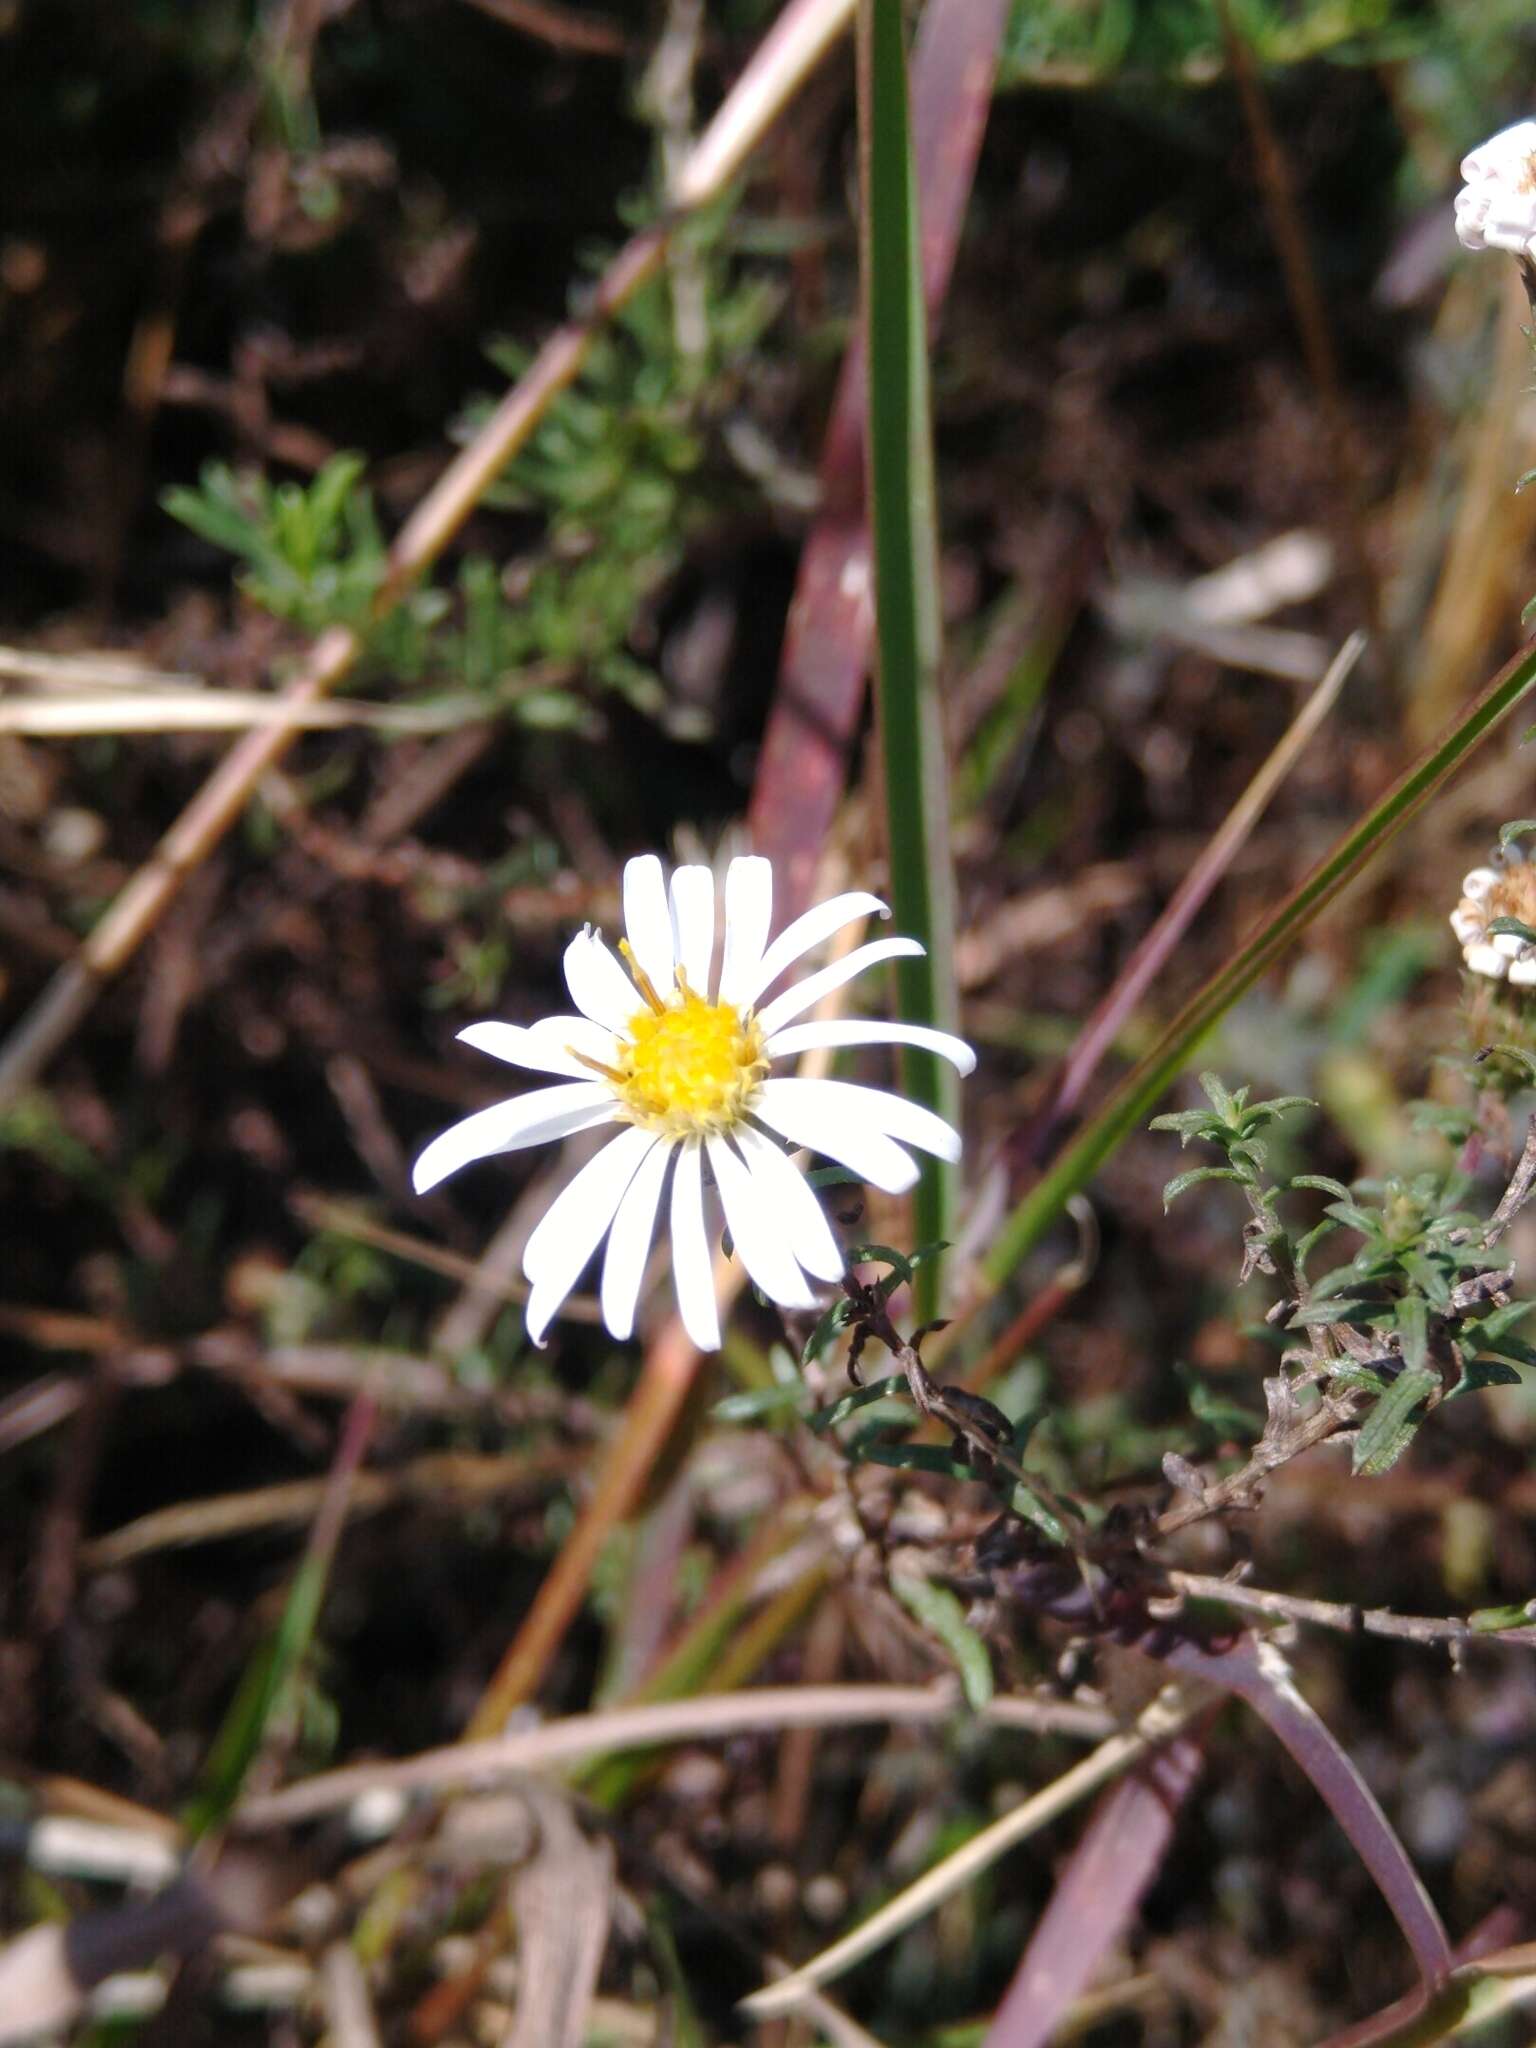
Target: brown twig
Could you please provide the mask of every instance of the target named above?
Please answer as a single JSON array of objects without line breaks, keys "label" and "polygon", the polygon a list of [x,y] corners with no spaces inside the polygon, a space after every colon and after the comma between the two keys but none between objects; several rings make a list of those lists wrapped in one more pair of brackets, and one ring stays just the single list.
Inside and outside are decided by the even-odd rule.
[{"label": "brown twig", "polygon": [[1281,1620],[1303,1622],[1351,1635],[1367,1634],[1457,1650],[1476,1643],[1503,1643],[1536,1648],[1536,1622],[1529,1626],[1482,1630],[1457,1617],[1404,1616],[1387,1609],[1373,1609],[1275,1592],[1208,1575],[1172,1570],[1167,1575],[1168,1582],[1181,1596],[1220,1603],[1235,1609],[1262,1614]]}]

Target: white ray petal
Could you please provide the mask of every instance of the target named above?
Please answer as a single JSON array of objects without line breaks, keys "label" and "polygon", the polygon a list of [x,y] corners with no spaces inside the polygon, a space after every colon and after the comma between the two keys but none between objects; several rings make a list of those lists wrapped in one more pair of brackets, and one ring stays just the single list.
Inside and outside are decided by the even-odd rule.
[{"label": "white ray petal", "polygon": [[429,1144],[415,1162],[412,1178],[416,1193],[424,1194],[455,1172],[474,1161],[561,1138],[612,1119],[615,1110],[611,1092],[603,1083],[593,1081],[535,1090],[482,1110],[452,1125]]},{"label": "white ray petal", "polygon": [[674,946],[677,962],[690,986],[701,996],[709,997],[715,926],[715,881],[712,869],[702,865],[684,865],[673,870],[670,891]]},{"label": "white ray petal", "polygon": [[961,1139],[949,1124],[926,1108],[892,1092],[860,1084],[831,1080],[784,1078],[765,1082],[755,1108],[782,1105],[787,1099],[796,1105],[796,1114],[826,1118],[828,1125],[851,1130],[875,1131],[952,1162],[961,1156]]},{"label": "white ray petal", "polygon": [[775,1142],[747,1125],[733,1133],[755,1183],[785,1236],[796,1261],[810,1274],[826,1282],[840,1279],[846,1269],[846,1260],[815,1192]]},{"label": "white ray petal", "polygon": [[600,1298],[603,1322],[614,1337],[623,1341],[632,1335],[639,1291],[652,1240],[662,1185],[674,1146],[659,1140],[642,1160],[620,1202],[610,1230],[601,1279]]},{"label": "white ray petal", "polygon": [[564,956],[564,969],[570,996],[581,1014],[616,1034],[624,1034],[631,1019],[644,1007],[644,1000],[600,935],[588,927],[571,939]]},{"label": "white ray petal", "polygon": [[718,1350],[721,1342],[718,1306],[715,1293],[712,1256],[704,1219],[702,1184],[702,1143],[694,1139],[679,1149],[670,1202],[670,1228],[674,1288],[683,1325],[693,1343],[703,1352]]},{"label": "white ray petal", "polygon": [[765,1188],[756,1181],[727,1138],[712,1135],[705,1142],[735,1249],[750,1276],[766,1296],[785,1307],[806,1308],[814,1306],[814,1296],[790,1249],[784,1230]]},{"label": "white ray petal", "polygon": [[549,1325],[612,1223],[616,1210],[645,1154],[660,1142],[654,1133],[630,1127],[600,1149],[559,1195],[531,1234],[524,1255],[524,1272],[532,1284],[526,1312],[528,1335],[535,1345],[542,1346]]},{"label": "white ray petal", "polygon": [[910,938],[892,937],[868,943],[790,987],[758,1013],[757,1020],[765,1035],[770,1036],[814,1005],[825,995],[872,966],[893,958],[921,956],[925,949],[919,942]]},{"label": "white ray petal", "polygon": [[1464,878],[1462,884],[1462,894],[1475,903],[1485,900],[1496,886],[1500,878],[1497,870],[1485,866],[1470,871]]},{"label": "white ray petal", "polygon": [[634,957],[664,1001],[673,987],[674,956],[672,923],[662,865],[657,855],[649,854],[630,859],[623,869],[623,900],[626,937]]},{"label": "white ray petal", "polygon": [[457,1034],[460,1041],[493,1057],[527,1069],[592,1080],[592,1072],[574,1056],[578,1052],[611,1067],[616,1063],[617,1051],[613,1034],[584,1016],[557,1016],[542,1018],[529,1028],[491,1020],[466,1027]]},{"label": "white ray petal", "polygon": [[877,897],[865,891],[851,891],[831,898],[798,916],[766,949],[751,987],[743,992],[742,1001],[754,1004],[766,989],[795,962],[853,919],[870,915],[889,916],[888,907]]},{"label": "white ray petal", "polygon": [[724,950],[718,1000],[742,1006],[746,1000],[745,991],[753,987],[767,941],[772,911],[772,863],[760,856],[745,856],[732,860],[726,874]]},{"label": "white ray petal", "polygon": [[963,1076],[974,1071],[977,1056],[966,1042],[950,1034],[923,1026],[862,1020],[832,1020],[791,1025],[767,1041],[763,1050],[770,1060],[816,1050],[880,1044],[911,1044],[949,1060]]},{"label": "white ray petal", "polygon": [[830,1125],[814,1109],[795,1100],[768,1099],[769,1082],[753,1108],[756,1117],[789,1140],[838,1163],[866,1183],[890,1194],[906,1193],[921,1176],[917,1163],[892,1139],[865,1126],[845,1127]]}]

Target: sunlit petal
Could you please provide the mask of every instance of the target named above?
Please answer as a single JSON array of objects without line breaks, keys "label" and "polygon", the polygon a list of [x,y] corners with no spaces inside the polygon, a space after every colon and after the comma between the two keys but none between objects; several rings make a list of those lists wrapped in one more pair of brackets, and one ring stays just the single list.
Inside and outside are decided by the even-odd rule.
[{"label": "sunlit petal", "polygon": [[690,1339],[702,1351],[718,1350],[721,1336],[710,1243],[705,1227],[702,1184],[702,1142],[693,1139],[680,1147],[671,1190],[670,1221],[674,1288],[683,1325]]},{"label": "sunlit petal", "polygon": [[643,1000],[621,965],[598,934],[586,928],[569,943],[564,956],[565,975],[571,999],[582,1014],[612,1032],[622,1034],[633,1017],[643,1006]]},{"label": "sunlit petal", "polygon": [[529,1028],[490,1020],[468,1026],[457,1034],[460,1041],[491,1056],[523,1068],[592,1080],[592,1071],[574,1056],[579,1052],[601,1064],[612,1066],[617,1056],[613,1034],[584,1016],[542,1018]]},{"label": "sunlit petal", "polygon": [[611,1092],[600,1081],[540,1089],[492,1106],[455,1123],[433,1140],[416,1159],[412,1178],[415,1191],[423,1195],[464,1166],[485,1158],[558,1139],[613,1119],[615,1106]]},{"label": "sunlit petal", "polygon": [[623,1340],[632,1334],[640,1286],[653,1236],[658,1205],[672,1146],[659,1140],[641,1162],[621,1200],[609,1234],[600,1287],[600,1300],[604,1324],[615,1338]]},{"label": "sunlit petal", "polygon": [[661,861],[655,854],[634,857],[625,864],[623,875],[623,900],[626,937],[633,956],[658,993],[664,1000],[673,986],[674,953],[672,920]]},{"label": "sunlit petal", "polygon": [[766,989],[793,964],[855,918],[889,915],[887,907],[879,898],[862,890],[839,895],[811,908],[797,918],[769,945],[761,960],[753,985],[744,992],[742,1000],[754,1004]]},{"label": "sunlit petal", "polygon": [[765,1052],[771,1060],[815,1050],[832,1050],[865,1045],[904,1044],[924,1049],[950,1061],[964,1076],[975,1070],[976,1056],[971,1047],[958,1037],[928,1027],[861,1020],[832,1020],[792,1025],[774,1035],[765,1045]]},{"label": "sunlit petal", "polygon": [[889,959],[920,956],[926,951],[920,943],[910,938],[890,937],[865,944],[792,986],[757,1013],[757,1020],[765,1035],[770,1036],[812,1007],[824,996],[871,967]]},{"label": "sunlit petal", "polygon": [[748,1126],[734,1134],[745,1162],[778,1230],[783,1232],[795,1259],[808,1273],[824,1281],[837,1281],[847,1268],[845,1258],[816,1194],[782,1150],[769,1138]]},{"label": "sunlit petal", "polygon": [[700,995],[709,995],[715,930],[715,881],[712,869],[702,865],[679,866],[672,875],[670,889],[674,947],[677,961],[690,986]]},{"label": "sunlit petal", "polygon": [[741,1007],[748,1000],[746,992],[755,985],[771,922],[773,892],[771,863],[760,855],[734,858],[727,871],[725,890],[725,926],[724,949],[718,999]]},{"label": "sunlit petal", "polygon": [[653,1133],[629,1128],[602,1147],[559,1195],[531,1234],[524,1255],[524,1272],[532,1284],[526,1315],[528,1334],[535,1345],[542,1345],[549,1325],[608,1230],[626,1190],[645,1155],[661,1142]]},{"label": "sunlit petal", "polygon": [[793,1256],[765,1188],[755,1179],[726,1137],[706,1138],[706,1148],[724,1207],[726,1220],[736,1251],[751,1278],[767,1297],[788,1308],[810,1308],[815,1302],[805,1277]]}]

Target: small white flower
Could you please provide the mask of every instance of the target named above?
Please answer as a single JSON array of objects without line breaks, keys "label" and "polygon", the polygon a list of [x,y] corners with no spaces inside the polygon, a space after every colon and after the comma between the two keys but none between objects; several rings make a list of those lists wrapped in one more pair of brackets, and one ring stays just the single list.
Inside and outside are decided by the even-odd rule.
[{"label": "small white flower", "polygon": [[1496,857],[1496,864],[1476,868],[1463,879],[1461,899],[1449,919],[1469,971],[1497,980],[1507,979],[1514,986],[1536,986],[1536,947],[1510,933],[1490,933],[1490,926],[1499,918],[1514,918],[1536,929],[1536,868],[1513,843]]},{"label": "small white flower", "polygon": [[705,1167],[713,1176],[736,1251],[758,1288],[784,1307],[812,1308],[811,1280],[835,1281],[845,1272],[843,1255],[814,1193],[786,1157],[782,1140],[821,1153],[885,1192],[902,1193],[919,1178],[908,1144],[953,1161],[961,1139],[942,1118],[898,1095],[864,1085],[772,1075],[774,1062],[814,1049],[898,1043],[927,1048],[968,1074],[976,1060],[963,1040],[925,1027],[860,1020],[795,1023],[826,994],[880,961],[924,952],[914,939],[888,938],[868,943],[763,1002],[788,968],[856,917],[888,911],[862,890],[836,896],[795,919],[770,945],[773,870],[761,856],[734,859],[725,878],[721,963],[714,984],[715,882],[708,866],[679,866],[668,884],[656,855],[629,860],[623,874],[623,966],[597,931],[586,927],[565,950],[565,976],[577,1014],[546,1017],[529,1027],[487,1021],[458,1034],[469,1045],[516,1065],[564,1077],[564,1084],[519,1095],[460,1121],[429,1144],[413,1169],[418,1194],[474,1161],[612,1123],[624,1127],[576,1175],[537,1224],[525,1249],[528,1333],[537,1345],[605,1237],[599,1296],[604,1323],[615,1338],[629,1337],[659,1208],[667,1192],[674,1283],[683,1324],[700,1349],[718,1349],[720,1334],[704,1208]]},{"label": "small white flower", "polygon": [[1536,121],[1526,120],[1505,129],[1470,153],[1462,162],[1461,171],[1466,183],[1455,201],[1456,231],[1462,243],[1471,250],[1498,249],[1529,259],[1536,257]]}]

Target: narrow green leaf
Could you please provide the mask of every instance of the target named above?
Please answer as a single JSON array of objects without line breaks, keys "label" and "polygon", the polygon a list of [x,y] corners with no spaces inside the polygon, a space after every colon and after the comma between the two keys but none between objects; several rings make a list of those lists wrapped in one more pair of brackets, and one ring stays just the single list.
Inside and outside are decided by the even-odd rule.
[{"label": "narrow green leaf", "polygon": [[1376,1403],[1357,1434],[1352,1451],[1352,1469],[1357,1476],[1377,1476],[1390,1468],[1409,1446],[1422,1418],[1415,1414],[1428,1395],[1439,1385],[1439,1376],[1428,1368],[1406,1366]]},{"label": "narrow green leaf", "polygon": [[791,1385],[774,1385],[741,1391],[724,1397],[715,1404],[711,1414],[716,1421],[731,1423],[754,1423],[795,1410],[803,1397],[803,1387]]},{"label": "narrow green leaf", "polygon": [[[937,690],[941,636],[926,336],[917,205],[908,109],[902,8],[885,0],[860,0],[858,77],[863,187],[862,247],[868,366],[868,460],[878,648],[877,712],[885,791],[892,906],[899,929],[923,942],[924,956],[895,963],[902,1019],[954,1031],[957,1024],[947,773]],[[903,1048],[901,1066],[906,1095],[955,1123],[959,1104],[958,1078],[948,1063],[916,1048]],[[925,1156],[915,1201],[918,1236],[930,1239],[951,1237],[955,1176],[952,1166]],[[938,1262],[923,1268],[915,1286],[919,1315],[937,1313],[940,1268]]]},{"label": "narrow green leaf", "polygon": [[1426,1303],[1419,1296],[1407,1296],[1400,1302],[1397,1313],[1396,1326],[1406,1367],[1416,1370],[1427,1370],[1428,1320]]},{"label": "narrow green leaf", "polygon": [[1536,1599],[1523,1602],[1473,1611],[1467,1618],[1469,1627],[1480,1632],[1487,1632],[1527,1626],[1536,1618]]},{"label": "narrow green leaf", "polygon": [[1051,1228],[1072,1195],[1080,1191],[1107,1157],[1136,1129],[1186,1066],[1213,1026],[1279,957],[1320,912],[1403,827],[1536,683],[1536,649],[1526,649],[1507,665],[1476,698],[1447,737],[1429,749],[1340,841],[1223,969],[1210,978],[1169,1025],[1158,1043],[1054,1162],[999,1231],[985,1262],[985,1273],[994,1286],[1002,1283]]},{"label": "narrow green leaf", "polygon": [[897,1374],[869,1384],[846,1395],[836,1402],[813,1412],[807,1418],[810,1428],[819,1435],[824,1433],[864,1407],[905,1393],[907,1384],[904,1376]]},{"label": "narrow green leaf", "polygon": [[984,1709],[993,1697],[994,1681],[990,1657],[982,1639],[967,1623],[961,1603],[949,1589],[914,1574],[899,1572],[892,1574],[890,1585],[896,1597],[923,1629],[945,1647],[958,1670],[969,1707],[978,1712]]},{"label": "narrow green leaf", "polygon": [[1165,1212],[1181,1194],[1196,1184],[1213,1181],[1244,1182],[1245,1176],[1232,1168],[1200,1167],[1183,1172],[1171,1179],[1163,1188],[1163,1204]]}]

